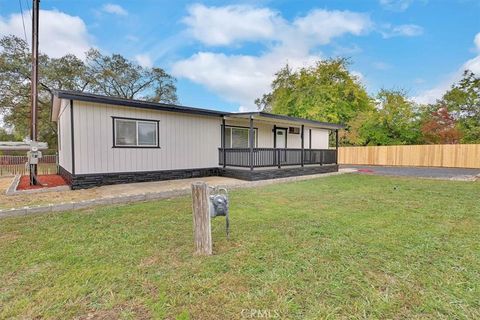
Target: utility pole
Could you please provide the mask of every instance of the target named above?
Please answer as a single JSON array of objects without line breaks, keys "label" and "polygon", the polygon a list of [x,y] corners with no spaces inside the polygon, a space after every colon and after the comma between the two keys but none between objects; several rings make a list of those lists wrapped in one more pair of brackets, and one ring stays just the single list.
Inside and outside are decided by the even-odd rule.
[{"label": "utility pole", "polygon": [[[39,12],[40,0],[33,0],[32,9],[32,64],[31,87],[31,109],[30,138],[32,147],[37,142],[38,138],[37,117],[38,95],[38,63],[39,29]],[[29,163],[30,169],[30,184],[33,185],[38,184],[36,177],[37,175],[37,164]]]}]

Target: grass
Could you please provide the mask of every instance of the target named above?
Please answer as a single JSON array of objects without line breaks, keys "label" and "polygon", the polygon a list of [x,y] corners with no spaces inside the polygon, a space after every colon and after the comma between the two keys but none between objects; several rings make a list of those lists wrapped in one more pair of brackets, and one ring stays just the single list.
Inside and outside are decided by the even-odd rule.
[{"label": "grass", "polygon": [[213,221],[214,257],[193,257],[191,203],[187,197],[170,200],[73,212],[0,220],[0,318],[106,318],[233,319],[252,316],[254,312],[291,319],[346,318],[480,318],[480,183],[422,180],[361,175],[342,175],[313,180],[236,191],[231,194],[232,233],[230,241],[224,238],[224,221],[219,218]]}]

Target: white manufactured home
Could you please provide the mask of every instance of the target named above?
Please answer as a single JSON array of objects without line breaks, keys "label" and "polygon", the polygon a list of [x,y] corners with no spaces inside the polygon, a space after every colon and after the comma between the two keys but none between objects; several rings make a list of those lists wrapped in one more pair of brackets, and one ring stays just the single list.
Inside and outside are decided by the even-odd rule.
[{"label": "white manufactured home", "polygon": [[[338,130],[343,129],[342,125],[321,122],[260,112],[234,113],[102,96],[73,91],[55,91],[52,105],[52,119],[58,126],[59,172],[69,183],[73,189],[85,188],[108,184],[162,180],[209,176],[226,176],[249,180],[256,180],[337,171]],[[329,147],[330,140],[335,140],[334,147]],[[332,131],[336,139],[329,139]]]}]

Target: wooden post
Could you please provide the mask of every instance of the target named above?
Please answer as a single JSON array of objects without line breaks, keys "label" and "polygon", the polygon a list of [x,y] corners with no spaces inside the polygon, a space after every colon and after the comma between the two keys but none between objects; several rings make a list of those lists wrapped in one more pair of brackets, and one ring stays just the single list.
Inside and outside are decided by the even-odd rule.
[{"label": "wooden post", "polygon": [[194,233],[195,251],[195,255],[212,255],[212,246],[211,225],[209,213],[208,192],[207,184],[203,182],[197,182],[192,184],[192,201],[193,217]]}]

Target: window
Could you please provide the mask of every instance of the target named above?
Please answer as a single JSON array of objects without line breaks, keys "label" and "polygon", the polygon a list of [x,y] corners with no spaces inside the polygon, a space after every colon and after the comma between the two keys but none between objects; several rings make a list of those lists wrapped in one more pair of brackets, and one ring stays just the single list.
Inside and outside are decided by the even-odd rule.
[{"label": "window", "polygon": [[289,127],[289,134],[300,134],[300,128],[298,127]]},{"label": "window", "polygon": [[157,121],[117,118],[114,118],[114,147],[158,147],[158,121]]},{"label": "window", "polygon": [[[249,148],[249,128],[243,127],[230,127],[226,126],[225,129],[225,148]],[[257,128],[254,128],[254,147],[257,147]]]}]

